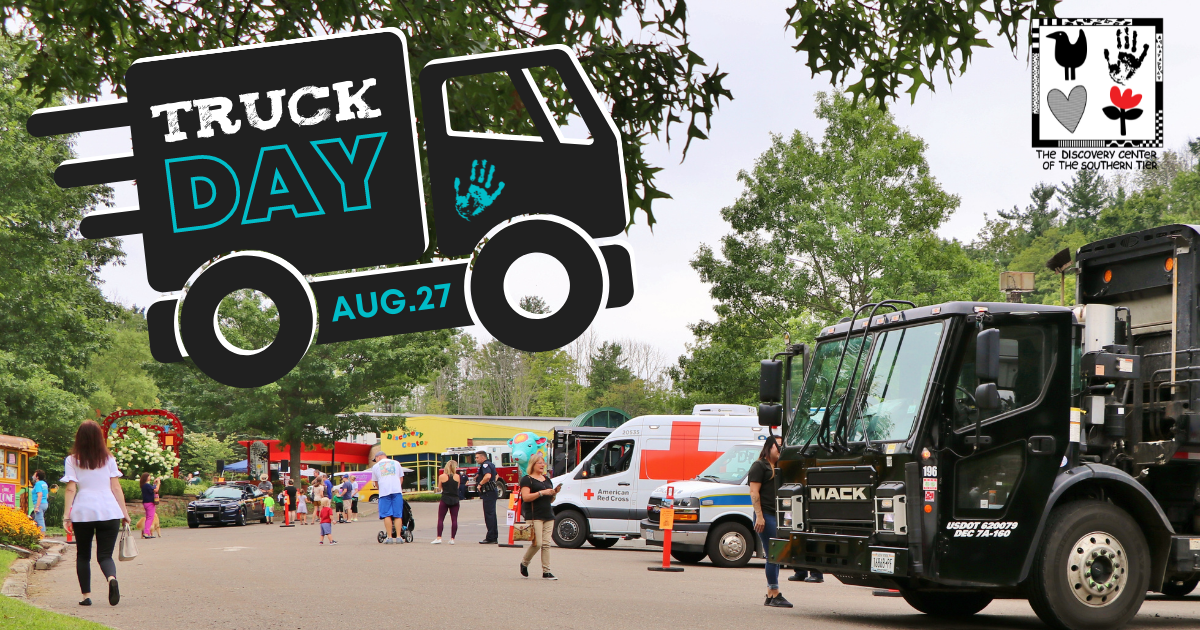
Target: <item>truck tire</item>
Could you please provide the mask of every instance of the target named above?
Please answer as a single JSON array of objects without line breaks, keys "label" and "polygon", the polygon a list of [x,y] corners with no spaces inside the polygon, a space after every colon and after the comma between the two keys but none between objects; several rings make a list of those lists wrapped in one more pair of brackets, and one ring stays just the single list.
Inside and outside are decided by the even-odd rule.
[{"label": "truck tire", "polygon": [[1059,630],[1097,630],[1122,627],[1136,614],[1144,600],[1149,581],[1149,550],[1143,534],[1134,520],[1122,509],[1102,501],[1076,501],[1055,508],[1045,526],[1045,532],[1036,555],[1028,587],[1030,605],[1044,623]]},{"label": "truck tire", "polygon": [[589,537],[588,542],[594,547],[600,549],[607,549],[612,547],[621,539],[617,538],[605,538]]},{"label": "truck tire", "polygon": [[245,526],[247,522],[246,513],[244,509],[238,511],[235,523],[238,526]]},{"label": "truck tire", "polygon": [[[600,310],[604,308],[607,296],[604,258],[587,234],[572,224],[556,217],[536,216],[516,219],[491,236],[479,252],[467,277],[468,305],[475,318],[493,337],[510,346],[529,352],[549,351],[565,346],[585,332]],[[511,304],[505,295],[504,282],[509,269],[519,258],[531,253],[543,253],[556,259],[567,272],[570,288],[566,302],[552,314],[535,316]]]},{"label": "truck tire", "polygon": [[1172,580],[1167,580],[1163,585],[1162,591],[1164,595],[1170,598],[1181,598],[1185,597],[1193,591],[1200,582],[1200,575],[1189,579],[1176,581]]},{"label": "truck tire", "polygon": [[756,546],[753,533],[745,526],[736,522],[725,522],[710,530],[707,537],[706,548],[706,554],[715,566],[729,568],[736,568],[746,566],[754,553]]},{"label": "truck tire", "polygon": [[589,529],[587,520],[580,512],[573,510],[564,510],[556,515],[552,538],[557,546],[572,549],[581,547],[588,538]]},{"label": "truck tire", "polygon": [[708,555],[703,551],[686,551],[673,549],[670,555],[681,563],[690,564],[695,564],[700,562]]},{"label": "truck tire", "polygon": [[[303,358],[315,337],[317,313],[315,299],[304,277],[291,265],[279,257],[263,252],[240,252],[220,259],[204,270],[193,283],[180,306],[179,334],[185,350],[199,369],[214,380],[232,387],[249,388],[270,384],[289,373]],[[233,346],[219,332],[216,316],[217,310],[226,295],[243,288],[258,290],[267,295],[279,310],[279,328],[274,340],[262,349],[249,351]]]},{"label": "truck tire", "polygon": [[901,589],[901,594],[907,603],[917,610],[930,616],[944,618],[959,618],[972,616],[982,610],[992,602],[992,596],[983,593],[973,592],[920,591],[919,590]]}]

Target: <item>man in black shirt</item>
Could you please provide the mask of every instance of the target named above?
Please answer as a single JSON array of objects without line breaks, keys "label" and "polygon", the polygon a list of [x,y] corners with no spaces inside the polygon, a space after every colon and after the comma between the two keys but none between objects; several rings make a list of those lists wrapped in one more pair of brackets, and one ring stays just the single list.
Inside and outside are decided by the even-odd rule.
[{"label": "man in black shirt", "polygon": [[478,541],[482,544],[498,544],[498,530],[495,505],[498,495],[495,483],[498,473],[493,463],[487,459],[485,451],[480,451],[475,454],[475,459],[478,466],[476,477],[476,488],[482,501],[485,523],[487,530],[484,540]]},{"label": "man in black shirt", "polygon": [[290,523],[295,523],[296,518],[297,500],[297,490],[290,476],[289,476],[285,487],[285,491],[288,499],[287,511],[289,512],[288,517]]},{"label": "man in black shirt", "polygon": [[[776,498],[778,482],[774,467],[780,458],[779,442],[776,436],[771,435],[767,437],[759,458],[751,465],[748,475],[749,488],[755,516],[754,529],[759,533],[764,551],[770,548],[770,539],[776,535]],[[768,586],[768,592],[764,605],[774,607],[792,608],[792,604],[783,597],[779,590],[778,565],[767,561],[765,570]]]}]

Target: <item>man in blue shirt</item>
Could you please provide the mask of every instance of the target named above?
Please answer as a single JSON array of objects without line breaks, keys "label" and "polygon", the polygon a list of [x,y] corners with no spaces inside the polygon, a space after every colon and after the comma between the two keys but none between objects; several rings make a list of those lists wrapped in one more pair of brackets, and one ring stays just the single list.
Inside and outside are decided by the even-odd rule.
[{"label": "man in blue shirt", "polygon": [[48,507],[48,486],[44,480],[45,474],[44,470],[39,469],[34,472],[33,477],[35,481],[31,493],[31,502],[33,506],[33,517],[41,532],[45,534],[46,529],[45,522],[45,512]]},{"label": "man in blue shirt", "polygon": [[485,451],[478,451],[475,455],[475,459],[478,466],[476,477],[476,487],[483,504],[483,510],[487,532],[484,540],[478,541],[482,544],[498,544],[498,533],[495,504],[498,494],[495,482],[498,478],[498,473],[493,463],[487,459]]}]

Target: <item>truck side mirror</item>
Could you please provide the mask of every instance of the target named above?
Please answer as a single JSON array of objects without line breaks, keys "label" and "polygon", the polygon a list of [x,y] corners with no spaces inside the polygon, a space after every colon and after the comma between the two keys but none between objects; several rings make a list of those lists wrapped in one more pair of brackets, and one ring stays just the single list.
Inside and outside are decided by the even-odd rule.
[{"label": "truck side mirror", "polygon": [[995,382],[999,378],[1000,338],[998,329],[988,329],[978,333],[976,341],[976,359],[975,363],[976,375],[979,380]]},{"label": "truck side mirror", "polygon": [[761,360],[760,365],[760,383],[759,398],[761,403],[780,403],[783,381],[783,362],[776,360]]},{"label": "truck side mirror", "polygon": [[974,396],[975,400],[976,408],[981,411],[986,410],[995,410],[1001,408],[1001,400],[995,383],[982,383],[976,388]]},{"label": "truck side mirror", "polygon": [[758,418],[760,426],[769,426],[767,427],[780,426],[783,424],[783,406],[777,403],[769,404],[765,403],[758,406]]}]

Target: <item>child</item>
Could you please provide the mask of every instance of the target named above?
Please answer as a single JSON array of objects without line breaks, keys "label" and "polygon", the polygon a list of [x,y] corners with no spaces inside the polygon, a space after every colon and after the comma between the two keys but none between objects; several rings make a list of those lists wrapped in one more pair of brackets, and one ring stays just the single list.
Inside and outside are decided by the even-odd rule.
[{"label": "child", "polygon": [[265,515],[267,524],[273,524],[273,516],[275,501],[270,495],[265,495],[264,498]]},{"label": "child", "polygon": [[320,530],[321,538],[319,544],[324,544],[324,539],[328,537],[331,545],[336,545],[337,541],[332,539],[332,518],[333,512],[330,499],[326,497],[321,499],[319,514]]},{"label": "child", "polygon": [[307,498],[304,492],[297,493],[297,517],[301,525],[305,525],[309,524],[308,521]]}]

